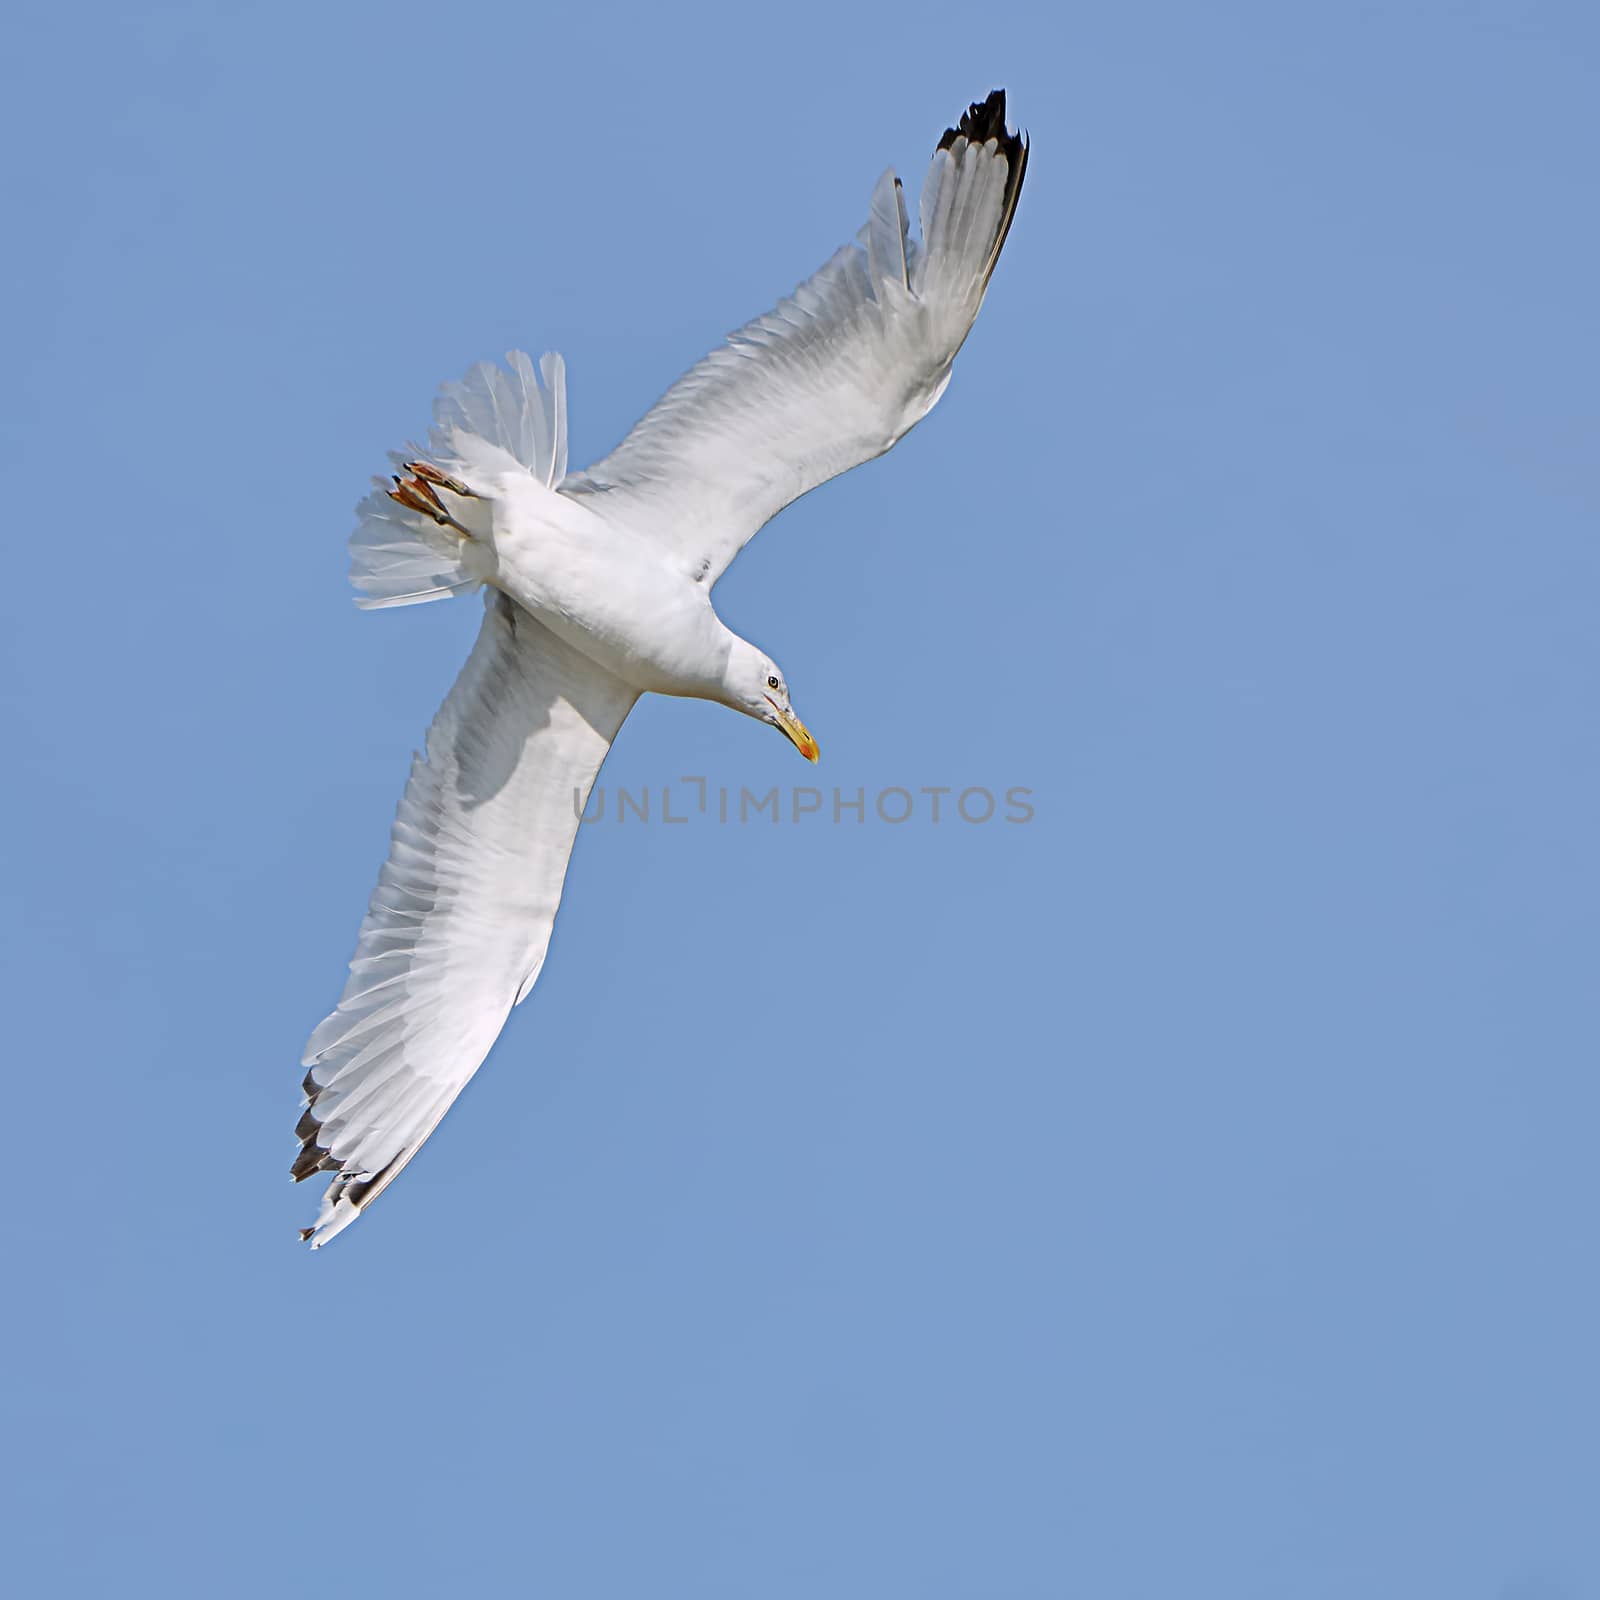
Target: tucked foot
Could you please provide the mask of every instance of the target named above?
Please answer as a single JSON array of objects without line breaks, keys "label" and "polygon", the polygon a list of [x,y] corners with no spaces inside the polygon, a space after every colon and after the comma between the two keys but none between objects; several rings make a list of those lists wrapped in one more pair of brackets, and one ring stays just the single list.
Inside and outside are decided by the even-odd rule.
[{"label": "tucked foot", "polygon": [[406,463],[406,469],[429,484],[441,487],[463,498],[475,499],[480,497],[463,483],[428,463],[420,461]]},{"label": "tucked foot", "polygon": [[424,462],[416,461],[403,464],[412,476],[403,479],[394,474],[395,489],[387,491],[389,497],[408,509],[428,516],[437,523],[451,528],[464,538],[473,537],[470,531],[453,516],[441,501],[435,486],[466,499],[480,498],[457,479]]}]

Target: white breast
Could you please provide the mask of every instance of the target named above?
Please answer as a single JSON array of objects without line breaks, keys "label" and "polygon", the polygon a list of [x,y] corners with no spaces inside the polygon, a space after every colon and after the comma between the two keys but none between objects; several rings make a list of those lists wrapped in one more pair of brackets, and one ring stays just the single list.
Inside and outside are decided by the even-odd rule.
[{"label": "white breast", "polygon": [[572,499],[547,488],[524,473],[505,473],[493,486],[493,538],[497,567],[493,582],[565,640],[638,690],[682,695],[702,693],[720,684],[729,636],[713,611],[706,589],[692,582],[656,541],[640,538]]}]

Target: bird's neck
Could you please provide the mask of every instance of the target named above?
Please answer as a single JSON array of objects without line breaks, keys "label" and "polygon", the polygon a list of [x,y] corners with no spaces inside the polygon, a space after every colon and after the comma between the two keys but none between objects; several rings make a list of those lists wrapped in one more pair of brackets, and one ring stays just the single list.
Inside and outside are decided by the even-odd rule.
[{"label": "bird's neck", "polygon": [[767,708],[758,693],[766,656],[753,645],[722,625],[727,649],[715,698],[724,704],[747,715],[763,717]]}]

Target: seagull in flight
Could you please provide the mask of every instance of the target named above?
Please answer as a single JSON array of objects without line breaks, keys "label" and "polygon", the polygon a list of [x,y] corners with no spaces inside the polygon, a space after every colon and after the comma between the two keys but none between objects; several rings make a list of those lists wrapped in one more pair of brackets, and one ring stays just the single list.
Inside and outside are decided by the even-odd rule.
[{"label": "seagull in flight", "polygon": [[440,393],[427,446],[408,449],[360,507],[350,574],[362,608],[412,605],[483,587],[486,611],[477,642],[415,757],[339,1004],[310,1036],[293,1179],[329,1176],[314,1223],[300,1235],[316,1249],[350,1225],[401,1172],[449,1109],[541,974],[582,808],[627,713],[644,692],[711,699],[777,729],[814,763],[819,746],[793,708],[786,676],[764,651],[726,628],[712,604],[712,588],[745,544],[782,508],[822,483],[887,451],[939,401],[981,305],[1016,211],[1028,159],[1028,141],[1007,128],[1005,92],[996,89],[941,136],[919,196],[920,242],[912,236],[902,185],[891,169],[878,179],[861,232],[775,308],[739,329],[677,381],[611,453],[582,472],[568,473],[566,376],[560,355],[508,354],[506,368],[484,363]]}]

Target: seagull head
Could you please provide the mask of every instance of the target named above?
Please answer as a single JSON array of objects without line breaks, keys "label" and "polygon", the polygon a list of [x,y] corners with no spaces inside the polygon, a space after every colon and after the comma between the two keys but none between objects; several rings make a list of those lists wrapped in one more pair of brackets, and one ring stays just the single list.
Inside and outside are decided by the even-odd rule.
[{"label": "seagull head", "polygon": [[816,741],[793,710],[786,681],[779,667],[762,651],[742,640],[737,640],[729,659],[725,683],[725,702],[734,708],[779,729],[811,763],[819,760],[819,748]]}]

